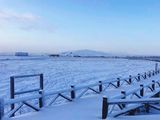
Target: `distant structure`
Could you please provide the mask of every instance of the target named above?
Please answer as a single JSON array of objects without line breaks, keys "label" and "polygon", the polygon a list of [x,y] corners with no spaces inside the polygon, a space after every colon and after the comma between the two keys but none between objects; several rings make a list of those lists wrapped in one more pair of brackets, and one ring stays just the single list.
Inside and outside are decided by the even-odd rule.
[{"label": "distant structure", "polygon": [[58,54],[52,54],[48,56],[52,57],[60,57],[60,55]]},{"label": "distant structure", "polygon": [[26,52],[17,52],[16,51],[15,56],[28,56],[30,55]]}]

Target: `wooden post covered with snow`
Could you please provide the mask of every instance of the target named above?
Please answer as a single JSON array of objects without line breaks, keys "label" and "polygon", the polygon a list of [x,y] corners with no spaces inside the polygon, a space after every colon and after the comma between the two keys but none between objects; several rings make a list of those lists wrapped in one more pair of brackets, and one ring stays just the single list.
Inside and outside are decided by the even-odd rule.
[{"label": "wooden post covered with snow", "polygon": [[153,69],[152,75],[154,76],[155,75],[155,71]]},{"label": "wooden post covered with snow", "polygon": [[[10,77],[10,98],[13,99],[15,98],[15,88],[14,81],[14,77]],[[11,109],[12,111],[15,107],[15,104],[11,104]],[[14,115],[13,113],[13,115],[12,118]]]},{"label": "wooden post covered with snow", "polygon": [[71,89],[71,99],[75,99],[76,97],[75,92],[75,88],[72,84]]},{"label": "wooden post covered with snow", "polygon": [[145,71],[144,75],[144,79],[147,79],[147,73]]},{"label": "wooden post covered with snow", "polygon": [[117,87],[120,87],[120,78],[117,78]]},{"label": "wooden post covered with snow", "polygon": [[99,92],[102,92],[103,90],[102,85],[102,81],[99,81]]},{"label": "wooden post covered with snow", "polygon": [[158,63],[156,63],[155,66],[155,71],[157,75],[158,67]]},{"label": "wooden post covered with snow", "polygon": [[2,98],[0,98],[0,120],[2,120],[2,119],[4,115],[4,99]]},{"label": "wooden post covered with snow", "polygon": [[141,84],[140,87],[141,88],[140,91],[140,96],[143,97],[144,95],[144,85]]},{"label": "wooden post covered with snow", "polygon": [[152,88],[154,92],[155,90],[155,81],[153,79],[152,84]]},{"label": "wooden post covered with snow", "polygon": [[[43,74],[40,74],[40,89],[39,94],[43,95],[43,91],[44,87],[43,83],[44,79],[43,78]],[[42,108],[43,106],[43,97],[39,98],[39,107]]]},{"label": "wooden post covered with snow", "polygon": [[44,91],[43,90],[39,90],[39,94],[41,95],[41,98],[39,98],[39,108],[42,108],[44,105]]},{"label": "wooden post covered with snow", "polygon": [[[121,91],[122,96],[121,99],[126,99],[126,92],[125,91]],[[125,108],[127,106],[124,104],[122,104],[122,107]]]},{"label": "wooden post covered with snow", "polygon": [[149,71],[149,77],[151,77],[151,71]]},{"label": "wooden post covered with snow", "polygon": [[138,75],[138,81],[142,80],[141,79],[141,75],[139,73]]},{"label": "wooden post covered with snow", "polygon": [[132,77],[133,76],[129,75],[129,83],[132,84]]},{"label": "wooden post covered with snow", "polygon": [[106,119],[108,114],[108,98],[107,97],[103,97],[102,110],[102,119]]}]

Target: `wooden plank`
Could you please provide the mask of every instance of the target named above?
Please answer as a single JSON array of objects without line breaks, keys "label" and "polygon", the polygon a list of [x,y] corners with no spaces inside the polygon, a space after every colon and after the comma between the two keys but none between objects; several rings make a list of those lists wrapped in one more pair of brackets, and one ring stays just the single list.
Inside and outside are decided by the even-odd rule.
[{"label": "wooden plank", "polygon": [[2,120],[2,119],[4,115],[4,99],[2,98],[0,98],[0,120]]},{"label": "wooden plank", "polygon": [[128,108],[126,108],[122,110],[121,111],[114,114],[113,113],[113,117],[117,117],[121,115],[125,114],[135,109],[142,107],[144,105],[135,105],[137,106],[132,106]]},{"label": "wooden plank", "polygon": [[27,93],[36,92],[40,90],[41,89],[37,88],[35,89],[29,90],[17,92],[15,92],[15,95],[18,95]]},{"label": "wooden plank", "polygon": [[160,98],[144,98],[140,99],[111,99],[113,100],[109,99],[108,102],[109,105],[118,104],[132,104],[136,103],[134,104],[141,103],[160,103]]},{"label": "wooden plank", "polygon": [[148,106],[151,106],[149,107],[156,109],[156,110],[160,110],[160,106],[156,105],[152,105],[154,104]]},{"label": "wooden plank", "polygon": [[21,78],[32,77],[36,77],[42,75],[40,74],[32,74],[30,75],[25,75],[17,76],[13,76],[11,77],[17,78]]},{"label": "wooden plank", "polygon": [[25,102],[23,102],[24,104],[36,111],[39,111],[40,109],[33,105],[29,103]]},{"label": "wooden plank", "polygon": [[7,114],[8,117],[12,117],[14,113],[15,114],[23,105],[23,103],[20,104],[20,105],[15,108]]}]

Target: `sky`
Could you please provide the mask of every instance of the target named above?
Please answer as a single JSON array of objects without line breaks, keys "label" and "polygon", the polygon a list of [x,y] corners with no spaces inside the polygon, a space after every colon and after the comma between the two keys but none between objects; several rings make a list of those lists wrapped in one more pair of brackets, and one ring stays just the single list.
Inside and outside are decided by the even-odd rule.
[{"label": "sky", "polygon": [[88,49],[107,52],[110,53],[131,54],[140,55],[160,55],[160,0],[0,0],[0,52],[8,52],[25,51],[37,53],[56,53],[73,50]]}]

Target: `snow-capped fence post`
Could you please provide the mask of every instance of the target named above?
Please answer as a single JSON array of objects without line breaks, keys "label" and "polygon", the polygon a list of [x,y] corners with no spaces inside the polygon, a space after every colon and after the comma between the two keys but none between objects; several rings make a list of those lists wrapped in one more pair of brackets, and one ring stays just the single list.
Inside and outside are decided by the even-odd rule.
[{"label": "snow-capped fence post", "polygon": [[102,119],[106,119],[108,114],[108,98],[107,97],[103,97],[102,110]]},{"label": "snow-capped fence post", "polygon": [[141,79],[141,77],[139,76],[141,76],[139,72],[138,77],[138,81],[142,80]]},{"label": "snow-capped fence post", "polygon": [[39,94],[41,95],[41,98],[39,98],[39,108],[42,108],[44,105],[44,91],[43,90],[39,90]]},{"label": "snow-capped fence post", "polygon": [[147,102],[144,106],[146,110],[146,113],[149,113],[150,109],[149,103],[148,105]]},{"label": "snow-capped fence post", "polygon": [[43,74],[40,74],[40,89],[44,90],[42,89],[44,88],[43,81],[44,81]]},{"label": "snow-capped fence post", "polygon": [[[43,87],[44,89],[43,80],[44,82],[43,74],[40,74],[40,89],[39,94],[41,94],[42,96],[43,92]],[[39,107],[42,108],[43,106],[43,98],[39,98]]]},{"label": "snow-capped fence post", "polygon": [[151,77],[151,71],[149,71],[149,77]]},{"label": "snow-capped fence post", "polygon": [[132,77],[133,76],[129,75],[129,83],[132,84]]},{"label": "snow-capped fence post", "polygon": [[117,78],[117,87],[120,87],[120,78]]},{"label": "snow-capped fence post", "polygon": [[154,92],[155,89],[155,81],[153,79],[152,84],[152,88]]},{"label": "snow-capped fence post", "polygon": [[[126,91],[121,91],[121,95],[122,95],[121,99],[126,99]],[[123,108],[125,108],[125,104],[122,104]]]},{"label": "snow-capped fence post", "polygon": [[71,98],[74,99],[76,98],[75,92],[75,88],[72,84],[71,89]]},{"label": "snow-capped fence post", "polygon": [[2,98],[0,98],[0,120],[2,120],[2,119],[4,115],[4,99]]},{"label": "snow-capped fence post", "polygon": [[143,97],[144,95],[144,85],[141,84],[140,87],[141,88],[140,91],[140,96]]},{"label": "snow-capped fence post", "polygon": [[[10,77],[10,98],[13,99],[14,99],[15,95],[15,88],[14,81],[14,77]],[[11,109],[12,111],[15,107],[15,104],[11,104]],[[13,117],[15,115],[13,114],[11,117]]]},{"label": "snow-capped fence post", "polygon": [[157,75],[158,67],[158,63],[156,63],[155,66],[155,71]]},{"label": "snow-capped fence post", "polygon": [[103,90],[102,85],[102,81],[99,81],[99,92],[102,92]]},{"label": "snow-capped fence post", "polygon": [[144,79],[148,78],[147,77],[147,73],[145,71],[144,75]]},{"label": "snow-capped fence post", "polygon": [[155,71],[153,69],[152,75],[154,76],[155,75]]}]

